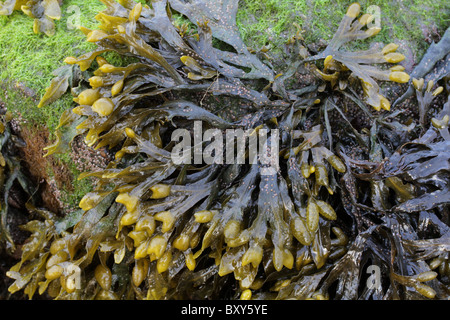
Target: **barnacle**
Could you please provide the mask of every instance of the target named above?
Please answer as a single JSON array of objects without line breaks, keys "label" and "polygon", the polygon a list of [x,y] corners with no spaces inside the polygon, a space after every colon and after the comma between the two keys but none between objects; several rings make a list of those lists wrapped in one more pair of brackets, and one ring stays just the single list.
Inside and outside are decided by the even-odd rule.
[{"label": "barnacle", "polygon": [[410,78],[402,66],[396,65],[387,70],[378,68],[372,65],[388,63],[394,64],[402,61],[405,57],[400,53],[395,52],[399,46],[393,43],[385,45],[382,49],[376,48],[360,51],[348,51],[342,48],[351,41],[367,39],[377,34],[381,29],[377,27],[368,27],[363,30],[373,18],[370,14],[364,14],[359,17],[360,11],[360,4],[354,3],[349,7],[340,24],[337,31],[324,51],[315,56],[308,58],[308,61],[324,59],[324,67],[323,71],[316,69],[317,74],[324,80],[330,82],[332,87],[338,85],[340,90],[344,90],[348,83],[348,70],[352,75],[360,80],[366,101],[370,105],[377,111],[382,109],[390,111],[390,104],[387,98],[380,93],[380,88],[375,80],[390,81],[401,83],[407,83]]},{"label": "barnacle", "polygon": [[11,0],[9,1],[2,1],[0,4],[0,15],[11,15],[14,10],[20,10],[34,20],[33,30],[35,34],[42,32],[49,36],[54,35],[55,29],[54,20],[61,20],[61,10],[59,0],[42,0],[40,1],[36,0],[32,1],[20,0]]}]

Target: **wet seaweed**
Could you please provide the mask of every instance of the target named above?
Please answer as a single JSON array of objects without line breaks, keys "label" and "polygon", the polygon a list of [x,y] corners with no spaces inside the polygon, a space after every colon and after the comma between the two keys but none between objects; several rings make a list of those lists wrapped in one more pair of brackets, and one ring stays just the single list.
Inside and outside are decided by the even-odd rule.
[{"label": "wet seaweed", "polygon": [[449,75],[450,69],[450,58],[449,54],[450,50],[450,29],[447,29],[442,38],[438,43],[432,43],[418,65],[414,69],[411,73],[408,90],[394,102],[394,106],[402,102],[406,99],[414,94],[414,89],[412,79],[419,79],[425,77],[428,83],[431,80],[435,82]]},{"label": "wet seaweed", "polygon": [[[403,57],[394,45],[354,52],[340,49],[348,42],[373,36],[379,29],[362,30],[371,19],[370,15],[359,16],[360,7],[357,3],[350,6],[335,35],[323,52],[311,57],[305,48],[300,28],[287,44],[293,54],[291,65],[278,73],[249,51],[240,39],[235,20],[238,1],[221,1],[213,5],[208,1],[154,1],[149,5],[126,1],[101,0],[107,7],[95,17],[100,23],[99,29],[80,28],[88,41],[96,44],[96,50],[77,57],[66,57],[67,67],[60,70],[41,101],[40,107],[57,99],[70,87],[76,106],[62,114],[56,142],[47,148],[48,154],[60,152],[77,136],[83,136],[86,144],[98,148],[106,146],[116,155],[105,170],[84,173],[78,178],[95,177],[98,181],[94,190],[84,196],[80,203],[81,212],[58,219],[44,210],[37,209],[43,219],[31,220],[25,227],[31,234],[19,261],[7,274],[16,281],[8,288],[11,293],[23,290],[30,297],[46,292],[55,299],[422,299],[448,299],[448,178],[449,102],[438,113],[425,117],[432,98],[447,89],[446,83],[437,91],[415,79],[421,117],[410,122],[395,119],[401,111],[373,115],[370,109],[390,111],[390,105],[374,79],[406,83],[410,76],[397,66],[385,71],[372,65],[399,62]],[[268,135],[262,150],[268,151],[277,143],[276,166],[248,152],[243,155],[245,163],[224,164],[216,153],[212,158],[218,162],[175,162],[171,154],[177,147],[171,137],[179,127],[194,131],[195,121],[202,121],[201,135],[209,129],[247,129],[251,138],[265,131]],[[321,79],[318,83],[293,85],[286,83],[305,62]],[[134,62],[120,67],[111,64],[102,55],[108,51],[135,58]],[[211,98],[224,98],[231,112],[240,112],[237,117],[221,115],[209,104]],[[173,10],[185,16],[198,29],[190,33],[172,21]],[[368,117],[367,128],[355,127],[346,105],[355,106],[358,117]],[[376,267],[380,272],[372,284],[366,277]],[[91,73],[74,80],[74,71]],[[221,48],[213,45],[213,38],[228,45]],[[314,63],[324,59],[324,70],[320,71]],[[201,147],[212,148],[213,141],[203,141]],[[366,98],[361,100],[357,93],[361,88]],[[331,84],[323,87],[322,79]]]},{"label": "wet seaweed", "polygon": [[11,15],[14,10],[21,10],[25,14],[34,20],[33,30],[35,34],[43,32],[48,36],[51,36],[55,34],[55,27],[54,20],[61,20],[61,14],[60,1],[56,0],[7,0],[0,2],[0,15]]},{"label": "wet seaweed", "polygon": [[354,52],[345,50],[345,45],[356,40],[363,40],[378,34],[381,29],[378,27],[368,27],[363,30],[374,17],[369,14],[363,14],[358,18],[360,12],[360,8],[359,4],[355,3],[349,7],[336,32],[326,49],[317,55],[306,59],[307,61],[324,59],[324,71],[316,70],[317,74],[324,80],[330,82],[331,87],[339,86],[339,90],[344,90],[349,82],[348,75],[344,75],[346,71],[350,71],[351,75],[359,79],[363,89],[366,102],[378,111],[382,109],[390,111],[390,102],[380,93],[380,89],[377,83],[374,79],[401,83],[405,83],[409,81],[410,77],[400,65],[393,66],[387,70],[374,67],[374,64],[390,63],[394,64],[402,61],[405,57],[400,53],[396,52],[398,45],[391,43],[385,46],[381,50],[375,47],[367,50]]}]

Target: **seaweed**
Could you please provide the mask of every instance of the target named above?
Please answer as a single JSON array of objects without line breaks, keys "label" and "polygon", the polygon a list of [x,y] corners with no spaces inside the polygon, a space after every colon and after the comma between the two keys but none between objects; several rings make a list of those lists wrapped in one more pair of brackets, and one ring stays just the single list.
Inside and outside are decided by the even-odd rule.
[{"label": "seaweed", "polygon": [[430,81],[436,82],[449,75],[450,67],[449,57],[450,51],[450,28],[448,28],[441,39],[438,43],[432,43],[418,65],[414,69],[411,73],[411,78],[409,82],[409,86],[406,92],[394,102],[395,106],[414,94],[414,87],[411,79],[419,79],[425,77],[428,83]]},{"label": "seaweed", "polygon": [[[202,53],[201,57],[204,59],[210,55],[212,59],[218,59],[213,62],[227,71],[220,72],[228,77],[236,77],[245,79],[262,78],[269,80],[273,80],[274,75],[272,70],[258,59],[255,55],[250,53],[241,38],[239,30],[236,25],[236,16],[238,5],[238,1],[219,1],[212,4],[205,1],[197,1],[169,0],[170,6],[175,10],[186,16],[191,22],[204,23],[206,27],[211,29],[212,36],[232,47],[235,52],[231,51],[218,50],[205,41],[199,41],[200,49]],[[245,69],[250,69],[250,72],[245,72]]]},{"label": "seaweed", "polygon": [[54,20],[61,20],[61,13],[60,2],[57,0],[34,0],[30,1],[26,0],[8,0],[0,2],[0,15],[11,15],[14,10],[20,10],[34,20],[33,30],[36,34],[41,32],[46,34],[47,36],[51,36],[55,34],[55,27]]},{"label": "seaweed", "polygon": [[360,8],[359,4],[355,3],[349,7],[336,32],[326,49],[317,55],[307,58],[306,61],[311,61],[320,59],[324,59],[324,71],[316,70],[319,76],[326,81],[329,81],[332,87],[338,85],[341,90],[345,89],[349,81],[346,77],[345,72],[350,71],[352,76],[357,77],[361,82],[366,102],[378,111],[382,109],[390,110],[390,102],[380,93],[380,89],[377,83],[374,79],[402,83],[408,82],[410,78],[408,74],[404,72],[404,67],[397,65],[392,67],[388,70],[384,70],[374,67],[373,64],[390,63],[396,63],[400,62],[405,58],[402,54],[396,52],[398,45],[391,43],[385,46],[381,50],[375,47],[367,50],[354,52],[350,51],[342,50],[348,42],[366,39],[377,34],[381,29],[377,27],[369,27],[365,30],[361,30],[374,18],[369,14],[364,14],[358,18],[360,12]]},{"label": "seaweed", "polygon": [[[336,33],[324,51],[314,56],[308,53],[300,29],[288,42],[292,63],[280,73],[248,50],[240,38],[235,22],[238,1],[152,1],[150,5],[126,1],[101,0],[107,8],[98,14],[99,29],[79,28],[96,47],[92,52],[64,59],[68,66],[59,70],[39,106],[55,101],[70,87],[76,106],[62,114],[54,145],[47,147],[48,154],[62,152],[77,135],[94,148],[107,147],[116,155],[104,170],[83,173],[78,178],[95,177],[96,187],[81,199],[79,212],[60,219],[43,210],[38,210],[43,219],[30,221],[26,228],[32,234],[20,261],[7,275],[15,280],[9,292],[25,291],[31,300],[37,290],[59,299],[448,299],[448,133],[449,103],[438,113],[425,117],[432,99],[448,87],[432,91],[432,84],[424,90],[423,80],[414,80],[421,115],[419,131],[415,121],[405,122],[399,117],[401,111],[373,115],[367,104],[377,111],[390,109],[390,102],[382,95],[375,79],[406,83],[410,77],[398,65],[386,70],[371,64],[396,63],[403,59],[394,44],[357,52],[343,50],[350,41],[369,38],[380,30],[371,28],[363,30],[372,17],[366,14],[357,19],[361,7],[357,4],[351,4]],[[228,129],[248,133],[243,143],[232,147],[241,160],[226,164],[216,144]],[[326,87],[319,81],[309,84],[288,82],[305,63],[318,76],[332,85]],[[175,160],[172,154],[180,148],[174,140],[179,128],[188,132],[184,139],[195,142],[184,150],[184,162]],[[111,51],[134,59],[125,66],[113,66],[103,55]],[[186,17],[196,29],[188,32],[173,21],[173,10]],[[381,271],[374,284],[367,284],[365,275],[376,267]],[[256,137],[264,137],[256,155],[250,147]],[[361,116],[370,120],[363,129],[353,124]],[[225,113],[214,107],[210,101],[225,101]],[[197,136],[205,137],[211,129],[217,134],[214,138],[196,141]],[[312,63],[323,59],[325,68],[321,71]],[[209,154],[207,158],[197,159],[199,149]],[[365,93],[363,102],[356,92],[361,89]],[[348,105],[356,109],[356,116],[348,112]]]},{"label": "seaweed", "polygon": [[429,110],[429,108],[434,98],[438,95],[443,91],[443,86],[438,87],[433,91],[431,91],[434,85],[434,81],[432,80],[428,81],[427,85],[425,86],[423,77],[419,80],[414,78],[412,81],[414,87],[416,91],[416,96],[418,101],[419,109],[419,123],[424,127],[427,121],[426,116]]}]

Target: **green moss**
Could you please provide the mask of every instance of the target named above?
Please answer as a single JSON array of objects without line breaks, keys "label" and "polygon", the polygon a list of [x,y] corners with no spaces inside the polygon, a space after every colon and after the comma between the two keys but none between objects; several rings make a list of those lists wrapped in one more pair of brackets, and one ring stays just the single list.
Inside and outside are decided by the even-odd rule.
[{"label": "green moss", "polygon": [[389,2],[376,0],[378,1],[367,1],[367,6],[372,5],[376,5],[380,7],[382,30],[378,36],[379,40],[386,43],[394,41],[407,41],[412,51],[419,58],[424,54],[429,45],[426,40],[426,32],[432,32],[433,29],[442,36],[448,26],[450,19],[450,7],[447,1],[422,1],[414,0],[407,3],[390,1]]},{"label": "green moss", "polygon": [[[93,45],[85,41],[85,36],[72,25],[80,24],[84,26],[94,28],[97,24],[96,20],[92,18],[96,13],[104,7],[99,1],[92,1],[73,0],[65,1],[62,7],[62,19],[55,22],[56,34],[51,37],[33,32],[33,20],[20,11],[16,11],[10,16],[0,16],[0,81],[5,92],[0,96],[13,113],[20,113],[25,121],[43,124],[52,132],[57,125],[62,111],[66,110],[72,103],[72,98],[68,93],[61,100],[46,108],[37,109],[37,104],[53,77],[52,72],[63,64],[64,58],[69,55],[78,55],[93,48]],[[18,89],[25,86],[31,94],[25,95]]]},{"label": "green moss", "polygon": [[42,94],[52,78],[51,72],[63,64],[63,60],[66,56],[80,54],[92,48],[92,44],[85,42],[85,37],[74,25],[80,24],[87,27],[94,27],[98,24],[92,17],[104,7],[100,2],[92,1],[71,0],[65,1],[62,7],[62,19],[55,22],[56,34],[51,37],[41,34],[33,34],[33,20],[21,12],[16,10],[11,16],[0,16],[0,23],[2,31],[0,33],[0,65],[1,71],[0,80],[11,79],[22,82],[27,86],[37,91],[37,94]]},{"label": "green moss", "polygon": [[294,33],[295,27],[291,24],[294,22],[301,24],[301,20],[308,8],[305,1],[288,0],[284,1],[271,0],[265,1],[248,0],[246,1],[241,1],[239,10],[237,14],[237,24],[240,30],[244,42],[254,49],[258,49],[264,45],[272,44],[274,48],[280,48],[283,42],[287,41],[288,37]]}]

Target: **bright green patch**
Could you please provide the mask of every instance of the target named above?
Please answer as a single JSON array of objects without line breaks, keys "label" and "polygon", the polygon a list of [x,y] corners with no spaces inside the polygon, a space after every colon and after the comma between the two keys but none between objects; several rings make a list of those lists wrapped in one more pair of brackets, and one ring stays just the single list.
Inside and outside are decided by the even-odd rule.
[{"label": "bright green patch", "polygon": [[33,20],[19,11],[14,12],[11,16],[0,16],[0,66],[1,70],[0,81],[11,79],[22,82],[29,87],[41,94],[49,83],[52,77],[51,72],[63,64],[64,58],[69,55],[78,55],[93,48],[93,45],[84,41],[85,37],[75,26],[79,24],[87,27],[93,28],[98,24],[93,15],[104,7],[100,2],[92,1],[73,0],[65,1],[62,7],[62,19],[56,22],[56,34],[51,37],[41,34],[33,34]]}]

